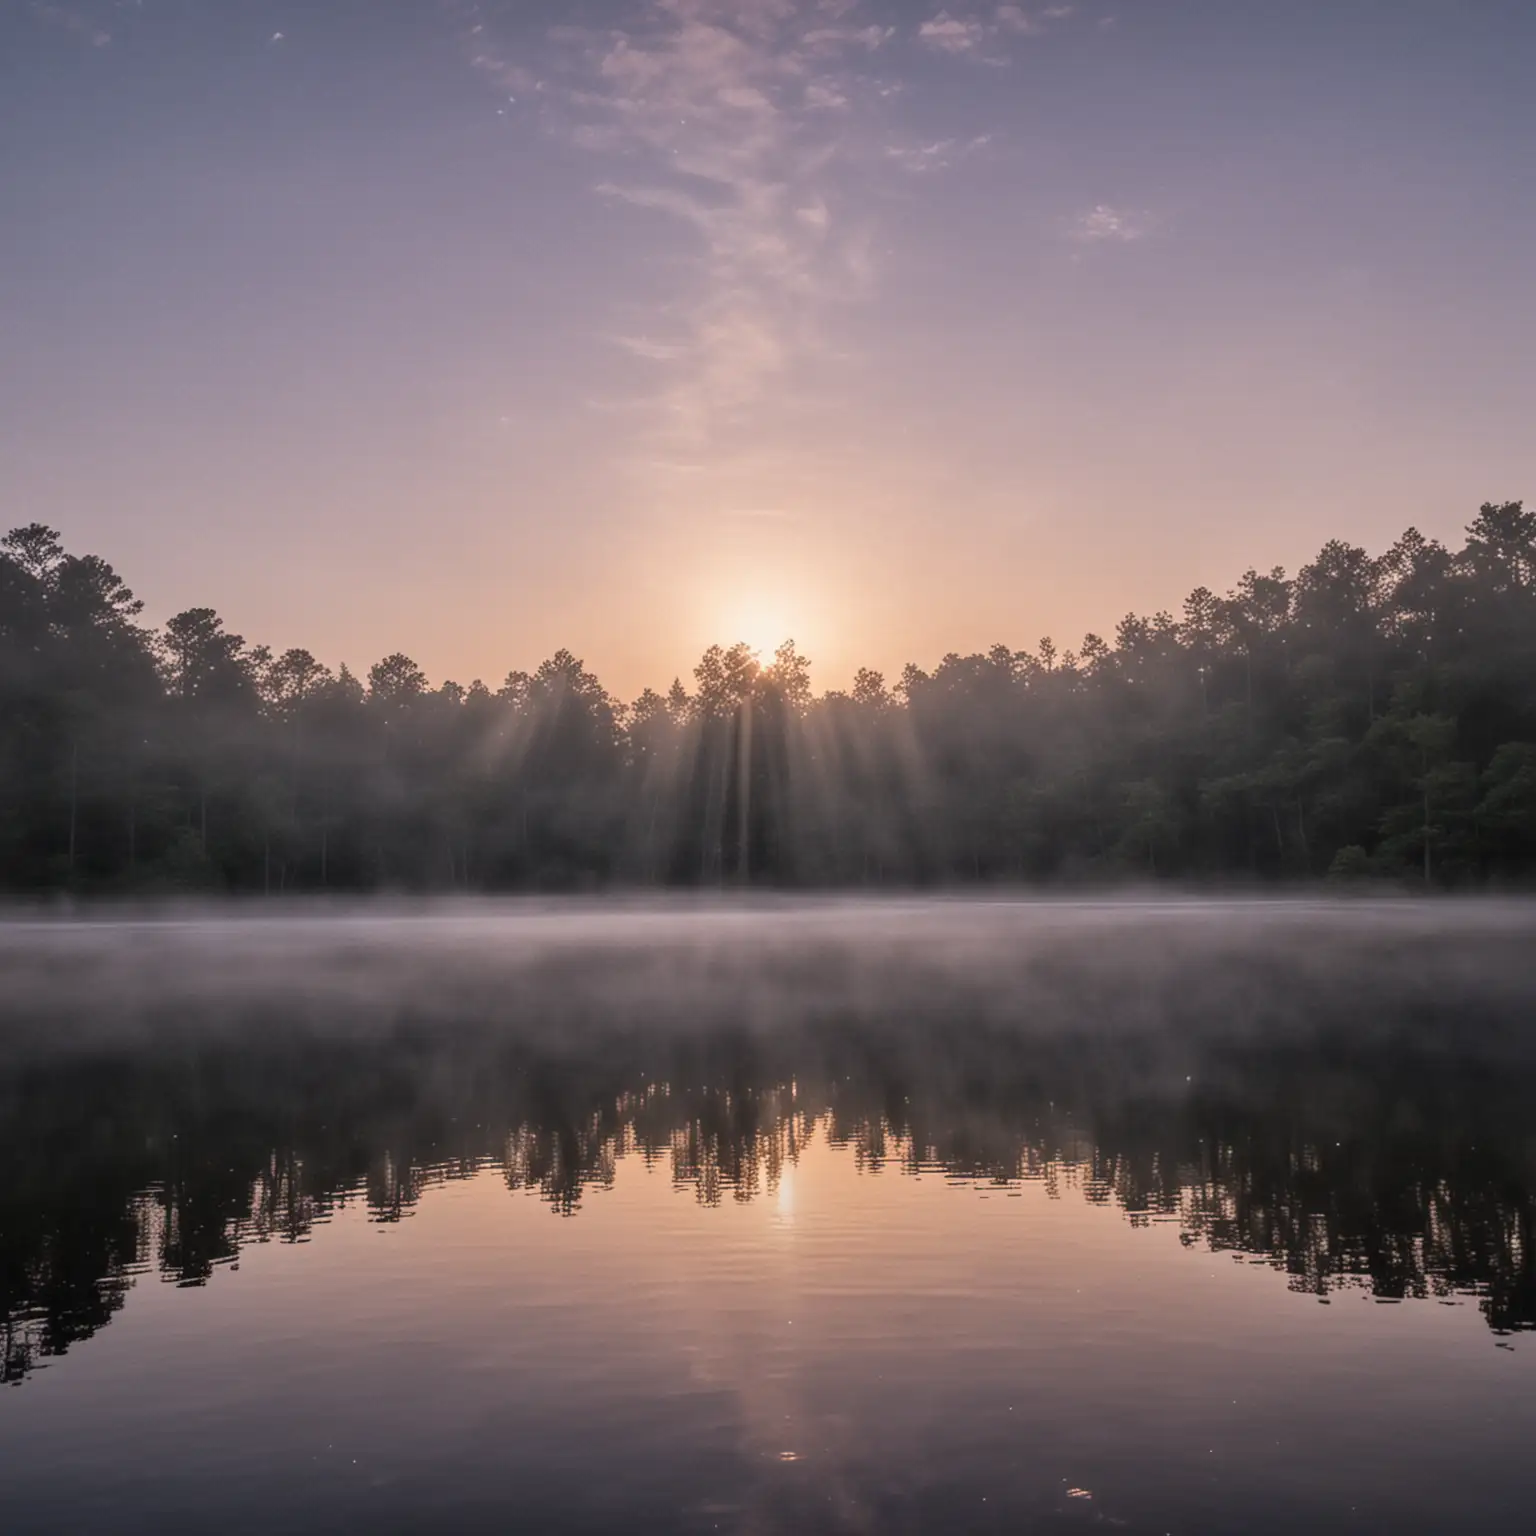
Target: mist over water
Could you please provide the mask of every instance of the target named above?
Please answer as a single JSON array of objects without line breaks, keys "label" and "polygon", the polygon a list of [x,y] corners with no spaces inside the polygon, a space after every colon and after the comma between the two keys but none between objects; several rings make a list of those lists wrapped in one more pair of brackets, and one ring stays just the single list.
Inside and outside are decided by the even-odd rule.
[{"label": "mist over water", "polygon": [[96,1036],[163,1018],[166,1008],[198,1005],[203,1028],[278,1006],[312,1026],[385,1028],[428,1014],[441,1026],[488,1026],[557,1043],[562,1023],[598,1005],[617,1010],[605,1023],[648,1022],[668,1034],[746,1023],[781,1031],[816,1013],[858,1009],[872,1027],[935,1004],[964,1006],[1025,1036],[1063,1027],[1119,1032],[1176,1026],[1203,1036],[1336,1025],[1354,1009],[1362,1027],[1383,1010],[1451,1010],[1474,1001],[1507,1005],[1529,996],[1522,955],[1536,925],[1536,902],[1467,899],[1435,902],[1341,900],[812,898],[749,898],[218,903],[100,908],[80,921],[16,915],[0,926],[0,952],[9,982],[0,1015],[8,1029],[64,1014]]},{"label": "mist over water", "polygon": [[161,1529],[174,1518],[203,1529],[1028,1530],[1110,1521],[1134,1531],[1505,1529],[1536,1491],[1521,1447],[1536,1430],[1527,1330],[1535,1326],[1536,906],[1522,902],[764,900],[216,906],[0,922],[0,1302],[9,1390],[0,1395],[0,1491],[12,1530]]}]

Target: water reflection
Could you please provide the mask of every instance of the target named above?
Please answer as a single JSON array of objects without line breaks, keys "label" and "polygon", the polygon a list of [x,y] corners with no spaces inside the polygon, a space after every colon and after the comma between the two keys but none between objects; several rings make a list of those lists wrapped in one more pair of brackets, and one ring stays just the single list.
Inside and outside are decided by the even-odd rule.
[{"label": "water reflection", "polygon": [[1498,908],[1431,930],[1413,915],[1295,910],[1235,918],[1089,910],[1067,921],[1027,909],[858,916],[771,914],[749,925],[678,921],[634,928],[447,923],[413,947],[377,924],[213,925],[36,929],[12,943],[0,1096],[0,1298],[6,1380],[12,1383],[108,1324],[143,1276],[201,1286],[254,1243],[306,1243],[339,1208],[363,1202],[372,1222],[402,1222],[442,1183],[496,1168],[508,1187],[574,1219],[638,1156],[707,1205],[785,1195],[803,1148],[819,1135],[869,1175],[939,1174],[971,1190],[1037,1183],[1054,1195],[1117,1207],[1131,1223],[1174,1222],[1188,1246],[1255,1256],[1319,1299],[1355,1286],[1382,1300],[1472,1297],[1495,1334],[1536,1326],[1532,1260],[1536,1083],[1526,911]]}]

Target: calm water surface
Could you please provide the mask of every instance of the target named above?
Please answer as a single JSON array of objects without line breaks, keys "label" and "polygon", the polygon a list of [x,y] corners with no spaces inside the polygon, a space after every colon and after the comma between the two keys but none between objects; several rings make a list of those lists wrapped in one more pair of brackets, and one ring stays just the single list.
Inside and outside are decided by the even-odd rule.
[{"label": "calm water surface", "polygon": [[1536,1515],[1536,908],[1524,905],[950,902],[312,909],[0,925],[0,1530],[37,1531],[1031,1532],[1097,1527],[1135,1532],[1529,1531]]}]

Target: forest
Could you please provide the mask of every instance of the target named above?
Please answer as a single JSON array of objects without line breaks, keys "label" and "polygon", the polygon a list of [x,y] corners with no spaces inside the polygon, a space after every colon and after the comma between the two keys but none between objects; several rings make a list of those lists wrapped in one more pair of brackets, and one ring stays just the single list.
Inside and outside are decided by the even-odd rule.
[{"label": "forest", "polygon": [[930,673],[910,663],[894,681],[866,668],[847,691],[813,692],[809,661],[789,642],[768,661],[743,644],[709,648],[685,682],[621,702],[568,650],[491,685],[431,682],[406,653],[389,654],[360,677],[297,648],[280,651],[230,632],[213,608],[191,607],[152,629],[125,580],[101,557],[68,553],[56,531],[34,522],[0,540],[0,886],[14,893],[584,890],[670,886],[850,887],[1146,880],[1265,883],[1323,879],[1453,888],[1519,887],[1536,877],[1536,512],[1512,502],[1483,504],[1456,550],[1411,529],[1380,555],[1334,539],[1298,572],[1248,570],[1224,596],[1199,587],[1177,615],[1126,616],[1112,638],[945,656]]}]

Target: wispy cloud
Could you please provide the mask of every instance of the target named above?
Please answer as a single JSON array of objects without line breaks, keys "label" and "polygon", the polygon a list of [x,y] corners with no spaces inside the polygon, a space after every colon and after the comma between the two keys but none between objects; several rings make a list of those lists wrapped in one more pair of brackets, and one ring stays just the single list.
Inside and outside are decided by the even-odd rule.
[{"label": "wispy cloud", "polygon": [[840,25],[828,26],[813,26],[803,34],[800,40],[803,47],[813,54],[824,55],[851,47],[873,52],[895,37],[897,28],[871,23],[863,26]]},{"label": "wispy cloud", "polygon": [[635,386],[639,397],[607,403],[633,407],[646,465],[717,457],[732,436],[762,441],[765,414],[796,411],[815,365],[850,356],[836,341],[842,307],[870,295],[876,274],[879,177],[927,177],[952,168],[993,142],[992,134],[916,140],[897,115],[914,49],[994,64],[1004,62],[1000,46],[1064,20],[1070,6],[1034,11],[1015,4],[946,10],[900,23],[890,0],[635,0],[619,9],[619,25],[533,27],[521,7],[515,14],[480,0],[441,0],[458,14],[471,57],[499,86],[545,129],[593,155],[595,192],[612,204],[685,233],[690,254],[670,300],[623,316],[619,297],[603,333],[650,378]]},{"label": "wispy cloud", "polygon": [[822,352],[828,307],[860,296],[870,284],[868,240],[842,194],[859,141],[873,136],[871,119],[884,97],[869,71],[895,31],[863,15],[858,0],[643,0],[619,28],[600,31],[562,27],[545,32],[539,56],[507,55],[476,15],[468,29],[476,62],[509,88],[537,99],[546,125],[594,154],[602,166],[595,190],[615,203],[683,225],[693,239],[692,278],[669,310],[615,338],[628,354],[655,366],[657,383],[648,394],[660,436],[677,445],[704,445],[739,422],[802,362]]},{"label": "wispy cloud", "polygon": [[1129,243],[1142,239],[1149,231],[1151,222],[1148,215],[1140,211],[1114,207],[1107,204],[1099,204],[1075,218],[1070,229],[1071,238],[1082,244]]},{"label": "wispy cloud", "polygon": [[991,35],[991,29],[978,18],[963,18],[952,16],[948,11],[943,11],[924,23],[918,29],[919,40],[933,48],[949,54],[968,54],[983,48]]},{"label": "wispy cloud", "polygon": [[915,176],[947,169],[993,144],[997,138],[995,134],[987,133],[964,140],[951,138],[905,145],[892,145],[886,147],[886,157],[905,171]]},{"label": "wispy cloud", "polygon": [[919,26],[916,34],[919,42],[934,51],[980,63],[1000,65],[1008,63],[1008,56],[1000,46],[1007,38],[1043,33],[1053,23],[1063,21],[1074,14],[1075,6],[1057,4],[1032,13],[1018,4],[1009,3],[978,11],[959,14],[944,9]]}]

